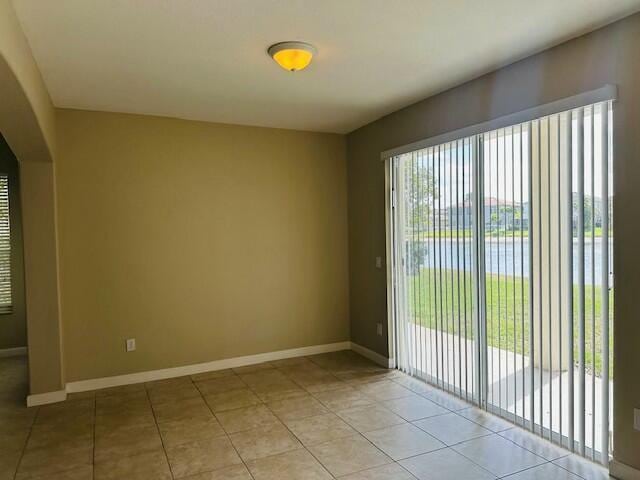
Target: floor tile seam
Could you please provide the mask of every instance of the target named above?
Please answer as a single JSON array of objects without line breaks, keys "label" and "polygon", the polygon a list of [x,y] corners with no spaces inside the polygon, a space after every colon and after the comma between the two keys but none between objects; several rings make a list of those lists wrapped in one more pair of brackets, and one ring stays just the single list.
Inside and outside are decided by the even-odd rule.
[{"label": "floor tile seam", "polygon": [[[543,459],[547,462],[547,459],[536,453],[532,450],[517,443],[511,439],[501,434],[504,432],[516,428],[526,432],[530,431],[508,420],[498,416],[496,418],[513,424],[513,427],[498,431],[495,431],[473,420],[462,415],[458,414],[464,418],[488,430],[506,440],[512,443],[518,447],[523,449]],[[554,447],[566,450],[567,454],[557,458],[563,458],[571,454],[572,452],[557,444],[550,442]],[[542,436],[538,436],[537,434],[533,433],[539,441],[549,441]],[[494,416],[485,410],[481,410],[488,415]],[[554,459],[548,461],[553,461]]]},{"label": "floor tile seam", "polygon": [[390,463],[388,463],[374,467],[369,467],[346,474],[339,477],[333,477],[339,480],[346,478],[345,477],[361,473],[380,468],[391,465],[397,465],[405,471],[414,478],[418,480],[415,476],[402,465],[398,461],[391,459],[393,461]]},{"label": "floor tile seam", "polygon": [[[441,408],[442,408],[448,411],[446,412],[456,413],[457,411],[449,408],[439,403],[428,396],[429,395],[415,390],[413,390],[409,387],[404,387],[406,388],[416,395],[435,404]],[[448,394],[448,392],[444,390],[440,390],[441,394],[442,393]],[[469,404],[469,407],[476,406],[473,404]],[[398,385],[403,386],[405,386],[399,383],[398,384]],[[403,398],[409,398],[407,397],[400,397]]]},{"label": "floor tile seam", "polygon": [[235,391],[248,390],[252,393],[254,393],[255,394],[248,385],[244,384],[243,386],[236,387],[225,390],[221,390],[212,392],[204,392],[198,387],[196,387],[201,395],[204,397],[207,396],[218,395],[227,393]]},{"label": "floor tile seam", "polygon": [[[247,405],[234,408],[217,412],[214,412],[213,410],[206,400],[205,398],[204,400],[207,407],[214,417],[218,422],[226,433],[230,435],[231,434],[238,433],[242,431],[246,431],[252,429],[250,428],[241,430],[237,432],[228,432],[224,426],[218,415],[241,410],[254,407],[260,406],[264,406],[268,408],[267,404],[261,401],[257,404]],[[282,422],[279,417],[276,416],[277,419]]]},{"label": "floor tile seam", "polygon": [[[273,416],[282,424],[289,430],[289,428],[286,424],[285,420],[280,417],[273,409],[273,408],[269,406],[269,403],[265,402],[264,405]],[[298,419],[290,419],[293,420],[298,420],[312,417],[317,415],[308,415],[310,416],[300,418]],[[297,435],[296,438],[298,438]]]},{"label": "floor tile seam", "polygon": [[17,464],[16,465],[14,473],[12,478],[15,479],[17,476],[25,454],[27,446],[33,430],[33,428],[40,413],[41,407],[34,407],[38,409],[37,410],[29,427],[29,431],[26,439],[25,439],[23,447]]},{"label": "floor tile seam", "polygon": [[[20,465],[24,456],[26,455],[26,448],[29,440],[33,431],[33,427],[35,426],[35,421],[30,430],[29,435],[24,445],[23,451],[21,455],[19,464],[16,468],[16,472],[14,474],[14,478],[16,478],[18,474]],[[79,467],[65,467],[53,472],[51,472],[55,474],[67,472],[74,470]],[[42,479],[46,478],[50,474],[46,474],[38,475],[35,477],[29,476],[29,478]],[[93,470],[94,462],[92,457],[91,463],[92,473],[93,477]],[[92,455],[95,447],[95,443],[92,447]],[[44,447],[37,447],[40,448],[46,448]]]},{"label": "floor tile seam", "polygon": [[[582,479],[587,479],[587,477],[585,477],[576,472],[573,471],[567,468],[562,465],[555,463],[555,461],[560,459],[557,459],[550,461],[550,463]],[[583,457],[577,457],[582,461]],[[565,457],[560,457],[563,458],[567,458]],[[608,471],[607,469],[607,473],[608,475]]]},{"label": "floor tile seam", "polygon": [[[416,379],[416,381],[421,381],[427,386],[434,389],[439,393],[442,393],[450,395],[456,399],[461,401],[467,404],[471,407],[477,406],[477,405],[465,398],[460,397],[441,387],[437,385],[413,376],[399,369],[394,369],[401,372],[402,374],[411,379]],[[413,389],[409,386],[404,385],[396,378],[388,379],[397,384],[406,388],[412,392],[450,411],[455,413],[455,411],[444,406],[429,398],[428,394]]]},{"label": "floor tile seam", "polygon": [[308,452],[318,463],[331,477],[332,478],[336,478],[328,469],[307,447],[302,441],[289,427],[289,426],[282,422],[284,426],[291,435],[293,435],[300,444],[302,448]]},{"label": "floor tile seam", "polygon": [[[539,454],[535,452],[531,449],[519,444],[515,441],[501,434],[505,432],[512,429],[508,429],[498,432],[494,432],[502,438],[509,441],[517,446],[526,450],[533,454],[542,458],[550,462],[558,459],[567,457],[573,453],[563,447],[552,442],[550,442],[552,447],[564,450],[566,452],[565,454],[553,459],[548,459]],[[540,441],[549,441],[542,437],[534,439]],[[521,430],[522,430],[522,427],[516,427]],[[526,429],[525,432],[529,432]]]},{"label": "floor tile seam", "polygon": [[162,449],[165,456],[165,460],[166,460],[170,475],[174,479],[176,478],[174,474],[173,469],[169,460],[168,452],[161,434],[155,411],[153,408],[149,394],[149,391],[145,389],[147,394],[147,398],[151,407],[151,411],[154,419],[154,424],[161,443]]},{"label": "floor tile seam", "polygon": [[[434,435],[422,429],[416,425],[414,425],[410,422],[404,422],[406,423],[397,424],[379,428],[373,429],[362,433],[366,438],[366,434],[369,434],[383,430],[404,425],[410,425],[426,435],[427,435],[443,445],[443,446],[438,448],[430,451],[440,450],[441,449],[451,447],[443,441],[438,438]],[[429,453],[428,451],[423,453]]]},{"label": "floor tile seam", "polygon": [[468,406],[460,409],[456,409],[450,408],[440,403],[435,399],[431,397],[426,393],[415,392],[415,393],[437,405],[441,407],[454,413],[471,408],[475,407],[480,408],[479,406],[473,403],[466,401],[444,389],[440,389],[440,387],[433,387],[439,391],[437,393],[451,396],[453,401],[459,401]]},{"label": "floor tile seam", "polygon": [[[474,439],[468,440],[455,445],[456,446],[449,447],[454,451],[462,456],[468,460],[472,463],[496,478],[503,478],[507,476],[516,474],[529,469],[535,467],[541,466],[548,463],[553,463],[545,459],[536,455],[537,457],[542,458],[543,462],[530,467],[527,467],[523,469],[512,472],[506,475],[500,476],[490,471],[473,460],[463,453],[459,451],[455,448],[461,444],[469,441],[476,440]],[[487,435],[484,437],[489,437],[491,435]],[[491,434],[494,435],[498,435],[495,433]]]},{"label": "floor tile seam", "polygon": [[[234,372],[229,375],[225,376],[216,378],[212,378],[201,380],[196,381],[192,379],[192,382],[198,390],[203,397],[205,394],[200,387],[199,384],[205,383],[212,380],[216,380],[225,379],[231,377],[236,377],[245,386],[241,388],[244,388],[250,389],[249,385],[241,378],[241,376]],[[240,388],[234,388],[230,390],[226,390],[223,392],[218,393],[225,393],[229,391],[240,389]]]},{"label": "floor tile seam", "polygon": [[354,427],[350,423],[341,416],[340,412],[344,412],[348,410],[355,410],[353,409],[363,410],[375,407],[379,407],[388,412],[399,417],[401,419],[406,423],[412,423],[382,404],[381,402],[374,400],[372,404],[358,406],[354,407],[342,408],[333,410],[328,407],[330,411],[336,415],[351,426]]},{"label": "floor tile seam", "polygon": [[[497,431],[490,428],[476,420],[465,416],[458,412],[461,411],[456,411],[455,414],[477,425],[488,430],[497,435],[504,431],[511,429],[512,427]],[[478,408],[482,413],[492,416],[494,415],[485,410],[479,407],[473,406],[472,408]],[[496,416],[497,419],[507,421],[501,417]],[[467,408],[463,410],[468,410]]]},{"label": "floor tile seam", "polygon": [[413,425],[415,426],[421,430],[437,439],[449,447],[453,447],[465,442],[491,436],[491,435],[495,435],[495,433],[490,431],[487,433],[483,434],[467,439],[456,442],[452,444],[448,444],[443,440],[439,438],[434,434],[424,429],[417,425]]},{"label": "floor tile seam", "polygon": [[410,420],[397,413],[392,411],[392,412],[406,420],[407,422],[412,423],[430,419],[451,414],[456,412],[454,412],[448,411],[440,413],[434,414],[436,415],[431,415]]},{"label": "floor tile seam", "polygon": [[[182,378],[188,378],[190,382],[185,382],[185,385],[191,384],[195,386],[195,382],[190,374],[178,377],[171,377],[164,380],[175,380]],[[153,381],[149,382],[143,382],[144,387],[147,392],[154,390],[153,384],[156,383]],[[182,385],[179,383],[174,386],[167,386],[166,388],[160,387],[160,390],[172,390],[177,386],[179,389]],[[156,382],[162,382],[163,380],[159,380]]]},{"label": "floor tile seam", "polygon": [[[225,434],[229,436],[234,435],[240,433],[244,433],[254,429],[261,428],[272,427],[278,424],[284,425],[284,421],[283,421],[276,415],[270,410],[269,410],[274,416],[277,421],[271,424],[254,426],[231,432],[228,432],[221,421],[216,417],[216,419],[220,424]],[[247,408],[252,408],[250,407],[242,407],[235,410],[241,410]],[[222,412],[220,413],[225,413],[233,410],[231,410]],[[264,405],[267,409],[268,409],[268,405]]]},{"label": "floor tile seam", "polygon": [[[513,472],[506,475],[501,476],[497,476],[498,480],[507,479],[511,476],[515,475],[544,466],[549,464],[553,465],[551,461],[546,461],[546,462],[528,467],[523,469],[516,472]],[[581,479],[583,477],[577,476]],[[572,473],[574,472],[569,472]]]},{"label": "floor tile seam", "polygon": [[[247,464],[240,454],[238,450],[235,445],[231,439],[230,434],[227,432],[222,423],[218,418],[213,410],[200,390],[199,390],[205,404],[218,423],[219,423],[224,433],[224,435],[238,457],[249,474],[251,478],[255,480],[255,478],[251,472]],[[235,410],[242,408],[247,408],[245,407],[241,407]],[[234,372],[233,373],[234,375],[238,375]]]},{"label": "floor tile seam", "polygon": [[[374,444],[360,432],[356,431],[357,435],[362,437],[372,446],[379,452],[383,454],[386,457],[391,460],[391,462],[381,465],[377,467],[369,467],[359,470],[348,473],[339,477],[333,477],[336,478],[342,478],[348,475],[352,475],[357,473],[361,473],[370,470],[387,465],[395,464],[399,464],[399,462],[395,460],[390,456],[384,452]],[[328,440],[330,441],[317,443],[317,445],[330,442],[335,440]],[[344,437],[340,440],[345,439],[350,437]],[[352,434],[351,436],[356,436],[356,434]]]},{"label": "floor tile seam", "polygon": [[377,405],[390,411],[391,410],[383,406],[381,402],[365,395],[355,389],[357,394],[363,396],[365,400],[369,401],[369,400],[373,403],[358,406],[354,407],[340,408],[332,408],[320,398],[315,395],[333,391],[333,390],[322,391],[320,392],[309,392],[312,396],[326,408],[332,412],[337,414],[338,411],[342,410],[346,410],[354,408],[365,408]]},{"label": "floor tile seam", "polygon": [[[299,387],[307,392],[307,393],[312,394],[312,392],[308,390],[309,385],[304,385],[298,380],[294,377],[286,374],[285,372],[280,372],[284,375],[291,381]],[[337,377],[331,372],[323,368],[318,366],[322,371],[333,376],[336,380],[337,381],[342,381]]]}]

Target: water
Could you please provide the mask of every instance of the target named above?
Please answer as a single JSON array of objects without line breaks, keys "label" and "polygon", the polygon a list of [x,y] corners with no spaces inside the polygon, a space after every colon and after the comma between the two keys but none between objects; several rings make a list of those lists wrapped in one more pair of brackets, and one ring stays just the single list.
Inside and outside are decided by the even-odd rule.
[{"label": "water", "polygon": [[[487,239],[485,243],[486,257],[486,272],[491,273],[529,278],[529,267],[528,238],[523,238],[522,249],[519,237],[515,239],[501,239],[499,243],[496,239]],[[421,266],[428,268],[435,268],[440,265],[445,269],[457,269],[471,271],[472,267],[472,246],[471,239],[457,241],[443,238],[440,242],[442,250],[442,258],[438,258],[439,246],[439,241],[431,239],[420,242],[426,254]],[[590,239],[585,239],[585,284],[602,285],[601,273],[602,261],[602,239],[596,238],[592,244]],[[574,239],[573,254],[573,269],[574,283],[578,276],[578,270],[577,239]],[[609,252],[613,248],[612,239],[609,239]],[[543,252],[543,261],[547,261],[545,252]]]}]

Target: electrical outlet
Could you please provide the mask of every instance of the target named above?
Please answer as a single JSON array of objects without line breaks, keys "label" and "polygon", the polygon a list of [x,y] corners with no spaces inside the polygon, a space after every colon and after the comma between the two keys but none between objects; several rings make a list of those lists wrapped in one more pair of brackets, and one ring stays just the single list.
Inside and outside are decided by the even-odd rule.
[{"label": "electrical outlet", "polygon": [[634,429],[640,431],[640,408],[634,408]]},{"label": "electrical outlet", "polygon": [[382,336],[382,327],[383,327],[382,323],[377,323],[377,334],[378,336]]},{"label": "electrical outlet", "polygon": [[126,350],[127,352],[131,352],[136,350],[136,342],[135,338],[131,338],[126,340]]},{"label": "electrical outlet", "polygon": [[376,256],[375,262],[376,268],[381,269],[382,267],[382,257],[378,256],[377,258]]}]

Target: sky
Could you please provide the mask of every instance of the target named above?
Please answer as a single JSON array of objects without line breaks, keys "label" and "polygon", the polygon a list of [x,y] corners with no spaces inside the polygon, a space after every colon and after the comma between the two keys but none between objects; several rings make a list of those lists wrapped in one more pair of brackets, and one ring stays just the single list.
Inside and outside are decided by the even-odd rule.
[{"label": "sky", "polygon": [[[559,183],[561,193],[565,199],[568,164],[566,151],[567,123],[567,113],[560,113],[522,124],[482,134],[485,165],[484,186],[485,196],[516,203],[528,201],[529,159],[528,149],[529,125],[532,131],[533,191],[537,191],[538,167],[541,179],[550,185],[552,202],[557,202]],[[431,170],[441,195],[436,204],[440,209],[460,203],[465,196],[471,193],[473,169],[474,142],[472,137],[401,155],[400,160],[406,168],[419,168]],[[602,166],[601,138],[602,118],[599,106],[592,117],[591,107],[584,109],[584,196],[602,197]],[[572,116],[572,192],[578,192],[578,165],[577,158],[578,136],[578,120],[576,112]],[[610,160],[608,181],[609,197],[613,191],[612,172]],[[542,160],[538,166],[538,141],[542,152]],[[613,131],[610,113],[609,137]],[[596,154],[592,162],[592,150]],[[542,135],[537,135],[540,128]]]}]

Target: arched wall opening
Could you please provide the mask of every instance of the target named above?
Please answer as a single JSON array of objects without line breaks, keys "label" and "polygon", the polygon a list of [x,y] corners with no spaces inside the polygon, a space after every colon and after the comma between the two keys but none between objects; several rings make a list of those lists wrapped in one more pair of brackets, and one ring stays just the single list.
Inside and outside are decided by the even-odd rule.
[{"label": "arched wall opening", "polygon": [[29,376],[30,392],[28,403],[33,404],[65,399],[62,357],[56,236],[54,181],[55,136],[54,109],[32,55],[9,0],[0,0],[0,109],[0,132],[19,162],[20,187],[22,214],[27,335],[29,362]]}]

